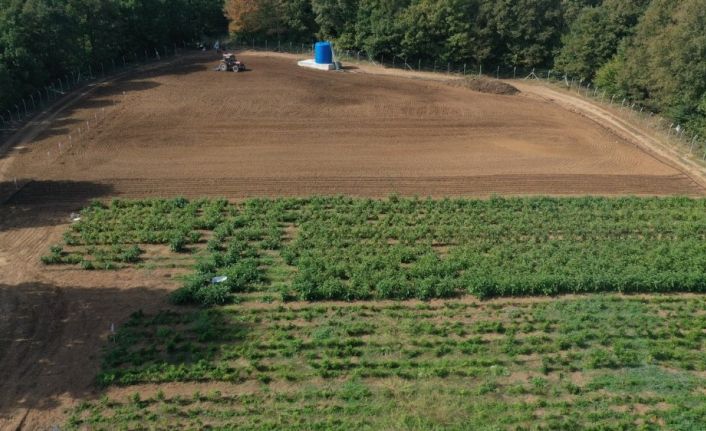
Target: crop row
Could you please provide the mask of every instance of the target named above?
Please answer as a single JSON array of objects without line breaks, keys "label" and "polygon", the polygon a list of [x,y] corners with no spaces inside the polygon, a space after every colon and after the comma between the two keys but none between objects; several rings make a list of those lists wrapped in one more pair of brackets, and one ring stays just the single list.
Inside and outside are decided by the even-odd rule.
[{"label": "crop row", "polygon": [[[170,200],[114,201],[110,205],[94,204],[82,211],[80,222],[73,224],[65,236],[67,246],[167,244],[176,252],[189,251],[187,245],[203,241],[205,231],[212,233],[192,275],[174,298],[179,303],[221,304],[233,300],[234,294],[273,289],[268,274],[287,274],[275,287],[284,299],[314,300],[423,299],[451,297],[469,293],[480,297],[601,292],[706,292],[706,200],[683,198],[495,198],[487,200],[452,199],[436,200],[392,197],[386,200],[332,197],[301,199],[252,199],[236,205],[222,200]],[[53,252],[44,259],[46,263],[73,264],[79,260],[76,253]],[[115,252],[94,266],[103,268],[120,261],[121,253]],[[224,284],[210,283],[215,276],[228,277]]]}]

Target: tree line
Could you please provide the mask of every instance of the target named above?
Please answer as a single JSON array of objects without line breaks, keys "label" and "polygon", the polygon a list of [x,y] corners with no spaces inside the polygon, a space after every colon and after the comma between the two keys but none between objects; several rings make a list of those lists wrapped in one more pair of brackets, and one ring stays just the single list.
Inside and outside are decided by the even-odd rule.
[{"label": "tree line", "polygon": [[438,61],[444,63],[510,67],[543,67],[592,83],[619,97],[626,97],[656,112],[660,112],[706,137],[706,10],[702,0],[226,0],[225,9],[232,34],[245,40],[251,39],[308,42],[318,39],[333,40],[339,49],[364,51],[370,57],[407,59],[409,63]]},{"label": "tree line", "polygon": [[197,39],[206,35],[219,35],[226,31],[227,22],[223,14],[223,0],[0,0],[0,110],[13,109],[18,101],[55,79],[65,76],[73,71],[103,62],[107,64],[125,55],[131,58],[138,52],[149,50],[154,54],[154,49]]}]

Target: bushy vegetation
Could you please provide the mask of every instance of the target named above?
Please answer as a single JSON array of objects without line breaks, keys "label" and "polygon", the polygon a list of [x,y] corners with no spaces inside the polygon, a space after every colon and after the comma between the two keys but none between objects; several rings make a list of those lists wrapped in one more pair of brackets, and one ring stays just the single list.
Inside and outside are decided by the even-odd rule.
[{"label": "bushy vegetation", "polygon": [[616,95],[622,95],[706,135],[706,71],[703,60],[706,43],[703,30],[706,26],[703,0],[404,0],[390,1],[368,0],[226,0],[226,10],[231,22],[231,31],[243,40],[256,39],[310,41],[313,36],[334,40],[340,49],[360,50],[376,60],[396,57],[398,65],[405,60],[414,65],[438,63],[443,69],[448,63],[492,70],[499,66],[506,69],[543,67],[587,83],[591,82]]},{"label": "bushy vegetation", "polygon": [[263,304],[184,312],[167,311],[152,315],[136,312],[108,346],[99,382],[106,385],[176,382],[258,382],[258,385],[224,386],[226,393],[195,393],[193,397],[157,395],[86,403],[75,409],[68,422],[69,429],[202,427],[250,429],[574,429],[697,429],[706,419],[703,373],[706,368],[702,353],[706,339],[706,299],[699,297],[626,297],[598,295],[588,298],[529,301],[454,301],[429,303],[287,304]]},{"label": "bushy vegetation", "polygon": [[[79,263],[81,255],[90,262],[87,269],[110,268],[139,260],[141,244],[162,244],[195,256],[194,271],[173,296],[175,303],[222,304],[251,293],[277,295],[282,298],[311,300],[430,299],[472,294],[481,297],[539,295],[604,292],[706,292],[706,200],[685,198],[494,198],[487,200],[451,199],[442,200],[397,198],[377,200],[342,198],[254,199],[235,206],[224,201],[151,200],[131,202],[118,200],[107,206],[96,204],[82,211],[82,218],[64,237],[69,251],[58,245],[44,259],[46,264]],[[173,237],[180,239],[179,248],[174,247]],[[211,282],[216,277],[224,277],[223,282]]]},{"label": "bushy vegetation", "polygon": [[64,244],[52,246],[48,255],[42,257],[42,262],[48,265],[65,264],[81,264],[84,269],[117,269],[123,266],[140,262],[143,252],[139,245],[166,244],[174,252],[186,252],[188,246],[202,241],[200,230],[212,229],[222,221],[227,203],[225,200],[201,201],[190,202],[182,198],[168,200],[158,199],[138,201],[113,200],[108,206],[97,201],[83,210],[81,220],[71,225],[71,229],[64,233]]}]

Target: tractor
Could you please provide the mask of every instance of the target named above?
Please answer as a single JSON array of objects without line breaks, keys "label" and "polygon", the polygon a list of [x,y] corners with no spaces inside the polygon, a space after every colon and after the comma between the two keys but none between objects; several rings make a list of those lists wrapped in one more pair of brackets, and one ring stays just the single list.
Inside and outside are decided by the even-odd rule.
[{"label": "tractor", "polygon": [[246,69],[245,64],[237,60],[234,54],[230,53],[225,53],[217,69],[219,71],[232,71],[237,73]]}]

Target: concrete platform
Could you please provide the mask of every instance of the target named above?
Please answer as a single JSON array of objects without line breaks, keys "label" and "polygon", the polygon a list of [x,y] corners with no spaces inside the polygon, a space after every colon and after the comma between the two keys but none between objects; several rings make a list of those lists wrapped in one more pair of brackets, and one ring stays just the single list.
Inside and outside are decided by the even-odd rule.
[{"label": "concrete platform", "polygon": [[335,65],[333,63],[329,64],[320,64],[316,63],[313,59],[306,59],[308,60],[303,60],[298,62],[298,65],[302,67],[306,67],[321,70],[333,70],[335,69]]}]

